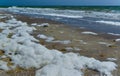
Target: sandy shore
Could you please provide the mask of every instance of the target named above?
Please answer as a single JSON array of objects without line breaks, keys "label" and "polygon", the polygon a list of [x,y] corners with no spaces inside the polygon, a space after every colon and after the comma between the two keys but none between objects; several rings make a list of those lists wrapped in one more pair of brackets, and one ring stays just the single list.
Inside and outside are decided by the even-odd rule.
[{"label": "sandy shore", "polygon": [[[49,23],[49,26],[47,27],[42,27],[36,26],[37,30],[33,32],[33,34],[32,35],[39,40],[40,44],[44,45],[45,46],[50,49],[57,49],[65,53],[67,52],[71,52],[78,53],[81,55],[89,57],[93,57],[99,60],[104,61],[110,61],[106,58],[114,58],[118,60],[114,61],[118,66],[116,71],[113,72],[113,76],[120,76],[120,51],[120,42],[115,42],[114,39],[120,38],[120,36],[114,36],[105,34],[97,33],[97,35],[89,34],[83,34],[83,32],[90,31],[92,31],[83,28],[79,28],[70,26],[57,22],[45,19],[36,18],[32,18],[32,17],[16,15],[14,13],[15,18],[24,22],[27,22],[31,27],[32,25],[30,24],[35,23],[39,24],[44,23]],[[64,40],[70,41],[70,42],[66,44],[58,42],[48,42],[44,39],[37,37],[38,34],[43,34],[49,37],[53,37],[54,39],[54,41],[66,41]],[[85,76],[99,76],[99,73],[96,71],[92,71],[94,70],[86,69],[88,70],[84,70],[85,74]],[[1,20],[0,21],[5,21],[3,20],[5,19]],[[32,76],[34,76],[33,74]]]}]

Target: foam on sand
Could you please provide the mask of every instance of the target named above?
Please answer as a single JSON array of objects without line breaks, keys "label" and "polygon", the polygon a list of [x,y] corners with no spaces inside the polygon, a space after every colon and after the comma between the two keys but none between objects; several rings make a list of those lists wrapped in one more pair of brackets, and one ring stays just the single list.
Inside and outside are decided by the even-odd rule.
[{"label": "foam on sand", "polygon": [[40,34],[36,36],[42,39],[45,39],[46,42],[53,42],[54,38],[55,37],[49,37],[45,35],[41,34]]},{"label": "foam on sand", "polygon": [[72,42],[69,40],[55,40],[55,38],[50,36],[47,36],[43,34],[39,34],[38,36],[37,34],[37,37],[43,39],[47,42],[58,43],[64,44],[68,44]]},{"label": "foam on sand", "polygon": [[57,40],[55,41],[52,42],[55,43],[67,44],[71,43],[71,41],[69,40]]},{"label": "foam on sand", "polygon": [[120,42],[120,39],[115,39],[116,42]]},{"label": "foam on sand", "polygon": [[87,31],[83,32],[82,33],[82,34],[86,34],[93,35],[98,35],[98,34],[93,32]]},{"label": "foam on sand", "polygon": [[0,69],[6,70],[10,70],[15,68],[16,66],[20,66],[20,67],[28,69],[32,67],[33,67],[39,70],[36,71],[36,76],[84,76],[84,73],[80,70],[88,68],[99,71],[102,75],[111,76],[112,76],[111,71],[115,70],[117,66],[116,64],[112,62],[104,61],[102,62],[93,58],[90,58],[73,53],[67,53],[63,54],[63,53],[57,50],[52,50],[48,49],[42,45],[35,42],[39,41],[36,39],[31,35],[30,34],[34,31],[32,30],[37,30],[33,27],[29,27],[27,23],[25,22],[19,21],[14,18],[4,22],[0,22],[0,28],[4,30],[0,33],[0,49],[4,51],[5,56],[10,58],[12,61],[10,62],[14,64],[10,66],[7,65],[8,62],[6,62],[0,61]]},{"label": "foam on sand", "polygon": [[36,24],[38,23],[33,23],[30,25],[35,26],[44,27],[48,27],[50,25],[48,23]]},{"label": "foam on sand", "polygon": [[112,45],[112,44],[104,42],[98,42],[99,44],[104,45],[108,47]]},{"label": "foam on sand", "polygon": [[117,61],[117,59],[115,58],[107,58],[107,60],[112,61]]}]

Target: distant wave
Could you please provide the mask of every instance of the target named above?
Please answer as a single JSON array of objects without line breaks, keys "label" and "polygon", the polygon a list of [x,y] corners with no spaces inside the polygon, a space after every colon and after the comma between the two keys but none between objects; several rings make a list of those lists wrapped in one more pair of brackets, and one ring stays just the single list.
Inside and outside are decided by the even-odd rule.
[{"label": "distant wave", "polygon": [[71,15],[59,14],[42,14],[45,15],[54,16],[61,17],[74,18],[83,18],[83,16],[77,16]]},{"label": "distant wave", "polygon": [[16,13],[21,13],[32,14],[45,15],[56,16],[67,17],[74,18],[89,17],[98,18],[109,19],[113,19],[120,20],[120,13],[105,12],[90,11],[84,10],[76,10],[70,9],[72,10],[68,9],[70,10],[67,9],[63,10],[58,9],[60,10],[53,8],[28,8],[14,7],[10,7],[6,10],[8,11]]},{"label": "distant wave", "polygon": [[97,21],[95,22],[102,23],[112,25],[120,26],[120,22],[110,21],[106,21],[100,20],[102,21]]},{"label": "distant wave", "polygon": [[119,34],[120,32],[120,13],[118,12],[108,12],[110,11],[106,12],[102,11],[86,10],[80,10],[68,9],[64,9],[48,8],[38,8],[22,7],[11,7],[7,8],[1,9],[6,11],[9,12],[18,14],[22,14],[30,16],[39,18],[43,18],[57,21],[65,24],[81,27],[83,27],[93,30],[100,32],[104,32],[107,33],[111,32],[112,33]]},{"label": "distant wave", "polygon": [[109,35],[120,36],[120,34],[110,33],[108,33]]}]

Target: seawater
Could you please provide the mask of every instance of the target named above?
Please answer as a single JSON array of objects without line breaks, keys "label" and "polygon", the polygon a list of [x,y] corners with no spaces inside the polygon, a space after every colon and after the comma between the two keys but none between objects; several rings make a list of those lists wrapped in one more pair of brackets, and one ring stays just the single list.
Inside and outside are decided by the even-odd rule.
[{"label": "seawater", "polygon": [[120,7],[118,6],[85,6],[87,7],[83,6],[46,6],[42,7],[10,7],[5,9],[5,10],[13,13],[22,14],[34,17],[50,19],[53,20],[58,21],[65,24],[71,25],[77,27],[82,27],[93,30],[98,32],[105,33],[111,33],[120,34]]}]

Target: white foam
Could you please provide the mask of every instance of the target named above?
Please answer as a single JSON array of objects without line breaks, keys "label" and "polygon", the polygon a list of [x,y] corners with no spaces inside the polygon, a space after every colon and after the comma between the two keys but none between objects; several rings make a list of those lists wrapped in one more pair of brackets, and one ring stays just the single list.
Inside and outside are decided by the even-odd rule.
[{"label": "white foam", "polygon": [[61,17],[74,18],[83,18],[83,16],[77,16],[73,15],[61,14],[42,14],[45,15],[56,16]]},{"label": "white foam", "polygon": [[38,26],[43,27],[41,26],[45,27],[44,26],[48,27],[49,25],[49,23],[43,23],[41,24],[33,23],[30,25],[34,26]]},{"label": "white foam", "polygon": [[108,33],[108,34],[116,36],[120,36],[120,34],[110,33]]},{"label": "white foam", "polygon": [[98,35],[98,34],[93,32],[87,31],[83,32],[82,33],[82,34],[86,34],[93,35]]},{"label": "white foam", "polygon": [[116,42],[120,42],[120,39],[115,39]]},{"label": "white foam", "polygon": [[41,34],[40,34],[36,37],[42,38],[40,39],[45,39],[46,42],[53,42],[54,38],[55,37],[49,37],[45,35]]},{"label": "white foam", "polygon": [[37,26],[47,26],[48,28],[49,24],[50,23],[43,23]]},{"label": "white foam", "polygon": [[79,70],[85,68],[84,66],[86,66],[92,69],[96,69],[101,72],[102,75],[112,76],[111,73],[108,72],[108,70],[111,71],[111,67],[112,68],[116,69],[114,68],[115,64],[113,62],[109,63],[110,62],[101,62],[97,60],[96,60],[93,58],[81,57],[83,56],[79,57],[76,55],[72,53],[66,53],[68,54],[64,54],[66,55],[61,58],[63,59],[59,58],[56,58],[58,59],[54,61],[54,64],[51,64],[47,65],[43,68],[37,71],[37,72],[36,76],[42,76],[40,75],[49,76],[60,76],[58,75],[63,76],[83,76],[83,73]]},{"label": "white foam", "polygon": [[106,21],[100,20],[102,21],[97,21],[95,22],[101,23],[113,25],[118,26],[120,26],[120,22],[110,21]]},{"label": "white foam", "polygon": [[98,18],[111,19],[115,19],[119,20],[120,18],[119,19],[120,14],[119,13],[109,12],[103,12],[91,11],[87,11],[83,10],[85,11],[81,10],[60,10],[59,8],[59,10],[51,8],[27,8],[13,7],[8,7],[10,8],[6,9],[8,11],[18,13],[30,14],[45,15],[55,16],[62,17],[77,18],[89,17]]},{"label": "white foam", "polygon": [[55,40],[57,41],[53,41],[51,42],[56,43],[67,44],[71,43],[71,41],[69,40]]},{"label": "white foam", "polygon": [[112,61],[117,61],[117,59],[115,58],[107,58],[107,60]]},{"label": "white foam", "polygon": [[80,41],[80,43],[84,44],[88,44],[88,43],[82,40],[78,40]]},{"label": "white foam", "polygon": [[80,51],[81,49],[77,47],[72,47],[74,48],[70,47],[69,47],[64,48],[68,51]]},{"label": "white foam", "polygon": [[36,36],[42,39],[47,39],[48,37],[47,36],[43,34],[40,34]]},{"label": "white foam", "polygon": [[7,17],[8,16],[0,16],[0,19],[3,19]]},{"label": "white foam", "polygon": [[68,44],[72,42],[69,40],[55,40],[55,38],[50,36],[42,35],[44,34],[40,34],[36,37],[38,37],[45,40],[46,42],[59,43],[64,44]]},{"label": "white foam", "polygon": [[66,47],[65,49],[68,51],[73,51],[73,48],[71,47]]},{"label": "white foam", "polygon": [[7,66],[7,62],[1,61],[0,59],[0,69],[8,71],[9,69]]},{"label": "white foam", "polygon": [[[8,33],[0,33],[0,49],[4,51],[5,52],[5,56],[11,58],[12,62],[14,65],[10,67],[11,66],[7,66],[7,62],[0,61],[0,69],[6,70],[10,70],[15,68],[16,66],[20,66],[20,67],[28,69],[30,68],[34,68],[38,69],[36,72],[36,76],[83,76],[83,71],[82,73],[81,69],[91,68],[91,69],[99,71],[100,73],[105,75],[108,76],[112,76],[111,71],[115,70],[117,66],[116,64],[112,62],[108,62],[106,61],[102,62],[93,58],[83,57],[85,56],[81,56],[78,54],[72,53],[68,53],[62,54],[64,53],[57,51],[59,50],[52,50],[48,49],[42,45],[37,43],[36,44],[37,39],[30,35],[35,29],[34,27],[29,27],[28,24],[20,21],[18,21],[15,19],[11,19],[11,20],[1,23],[0,24],[2,26],[0,26],[4,31],[8,31]],[[10,37],[12,38],[8,38],[8,36],[10,33],[14,34]],[[65,41],[64,43],[69,43],[69,41]],[[13,28],[11,30],[11,27],[15,27]],[[44,38],[46,37],[41,37]]]},{"label": "white foam", "polygon": [[108,47],[108,46],[112,45],[112,44],[105,42],[98,42],[99,44],[104,45]]},{"label": "white foam", "polygon": [[33,23],[30,25],[34,26],[37,26],[37,23]]}]

